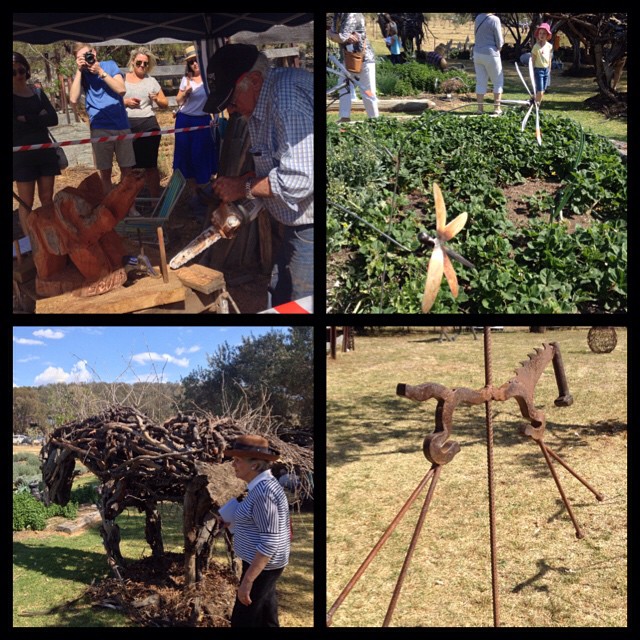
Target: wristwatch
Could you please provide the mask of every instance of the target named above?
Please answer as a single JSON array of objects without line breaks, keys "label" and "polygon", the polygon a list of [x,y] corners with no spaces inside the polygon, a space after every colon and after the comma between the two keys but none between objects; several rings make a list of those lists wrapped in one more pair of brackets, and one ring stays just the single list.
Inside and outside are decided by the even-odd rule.
[{"label": "wristwatch", "polygon": [[251,190],[253,186],[253,180],[250,178],[246,180],[245,187],[245,195],[246,199],[251,200],[255,199],[255,197],[251,192]]},{"label": "wristwatch", "polygon": [[100,79],[105,79],[108,74],[106,72],[102,71],[103,72],[99,75]]}]

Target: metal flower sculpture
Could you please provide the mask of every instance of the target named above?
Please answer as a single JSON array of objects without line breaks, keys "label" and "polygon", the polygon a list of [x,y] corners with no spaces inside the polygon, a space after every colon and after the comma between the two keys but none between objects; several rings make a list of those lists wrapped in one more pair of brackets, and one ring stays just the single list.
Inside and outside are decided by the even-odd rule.
[{"label": "metal flower sculpture", "polygon": [[418,235],[419,241],[424,244],[431,244],[434,248],[428,266],[426,282],[422,302],[422,310],[425,314],[430,310],[437,296],[444,273],[454,298],[458,297],[458,286],[457,277],[450,259],[451,258],[470,268],[474,268],[473,264],[446,246],[446,242],[452,239],[456,234],[460,232],[466,223],[468,217],[466,211],[460,214],[448,224],[446,224],[446,210],[444,200],[438,184],[434,182],[433,186],[436,215],[436,237],[434,238],[423,232]]}]

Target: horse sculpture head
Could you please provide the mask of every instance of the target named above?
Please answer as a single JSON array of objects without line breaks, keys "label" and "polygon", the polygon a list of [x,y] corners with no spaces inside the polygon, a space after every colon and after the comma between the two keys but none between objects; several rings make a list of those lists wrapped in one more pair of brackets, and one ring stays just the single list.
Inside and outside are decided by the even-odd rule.
[{"label": "horse sculpture head", "polygon": [[74,475],[75,461],[75,455],[68,449],[63,449],[47,439],[40,453],[41,467],[44,486],[44,505],[56,504],[64,506],[69,502]]}]

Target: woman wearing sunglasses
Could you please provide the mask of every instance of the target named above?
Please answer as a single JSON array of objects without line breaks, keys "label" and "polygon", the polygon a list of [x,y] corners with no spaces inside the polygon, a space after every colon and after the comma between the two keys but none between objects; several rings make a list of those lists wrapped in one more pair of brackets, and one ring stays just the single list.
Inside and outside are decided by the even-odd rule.
[{"label": "woman wearing sunglasses", "polygon": [[[201,189],[208,189],[211,176],[217,173],[218,165],[218,151],[217,138],[213,129],[205,128],[193,131],[175,134],[175,142],[173,168],[180,170],[189,183],[192,196],[190,204],[197,218],[199,213],[204,216],[207,211],[201,211],[197,195],[197,186],[200,185]],[[176,128],[193,127],[211,124],[211,115],[202,109],[208,97],[197,56],[196,48],[191,45],[186,48],[185,55],[186,68],[176,99],[179,108],[176,118]]]},{"label": "woman wearing sunglasses", "polygon": [[[13,146],[49,143],[48,127],[58,125],[58,115],[42,89],[36,90],[28,81],[30,77],[30,65],[23,55],[13,52]],[[40,149],[13,153],[13,176],[19,197],[25,203],[19,205],[19,218],[23,233],[28,234],[26,222],[27,216],[33,204],[36,184],[38,188],[38,196],[42,205],[52,204],[55,176],[61,174],[55,149]]]},{"label": "woman wearing sunglasses", "polygon": [[[156,65],[156,59],[153,53],[146,47],[140,47],[131,51],[128,66],[129,70],[125,77],[126,92],[124,96],[124,101],[132,133],[155,131],[161,130],[153,110],[154,104],[165,109],[168,105],[168,101],[157,80],[150,75]],[[157,166],[159,147],[162,138],[158,135],[134,139],[133,144],[136,162],[136,168],[144,168],[146,172],[146,184],[151,197],[156,198],[160,196],[160,178]]]}]

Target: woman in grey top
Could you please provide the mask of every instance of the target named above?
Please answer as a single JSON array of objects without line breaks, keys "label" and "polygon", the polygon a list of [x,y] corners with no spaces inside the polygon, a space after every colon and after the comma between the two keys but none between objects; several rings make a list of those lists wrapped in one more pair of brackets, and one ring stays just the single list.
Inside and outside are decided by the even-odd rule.
[{"label": "woman in grey top", "polygon": [[[378,108],[376,98],[375,54],[366,35],[365,20],[363,13],[337,13],[333,15],[332,28],[327,32],[328,38],[341,45],[341,58],[344,62],[344,49],[352,46],[354,51],[361,51],[364,45],[365,54],[361,73],[359,75],[360,81],[365,89],[371,92],[373,98],[363,93],[362,100],[368,116],[372,118],[378,117]],[[339,100],[339,122],[345,122],[350,120],[352,99],[355,99],[355,89],[352,85],[351,90],[343,89]]]},{"label": "woman in grey top", "polygon": [[[155,131],[161,130],[153,110],[154,103],[163,108],[168,107],[168,101],[157,80],[149,75],[155,66],[156,59],[153,53],[145,47],[139,47],[131,52],[128,66],[129,70],[125,77],[126,92],[124,97],[124,101],[132,133]],[[158,153],[161,139],[159,134],[154,136],[142,137],[134,140],[133,145],[136,161],[136,168],[144,168],[146,172],[146,182],[151,197],[160,197],[160,179],[157,165]]]},{"label": "woman in grey top", "polygon": [[475,19],[474,31],[475,35],[475,41],[473,49],[473,55],[476,77],[476,89],[478,108],[478,113],[483,113],[484,96],[488,89],[488,80],[490,80],[493,87],[494,99],[494,114],[499,116],[502,112],[500,106],[501,96],[503,89],[504,80],[500,55],[500,51],[504,43],[502,32],[501,23],[498,17],[491,13],[479,13]]}]

